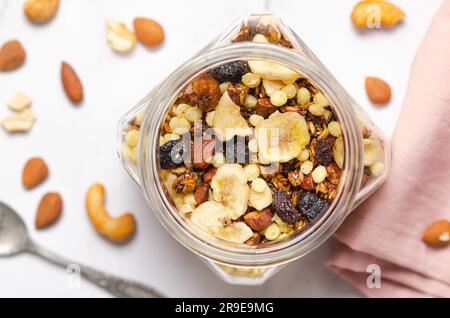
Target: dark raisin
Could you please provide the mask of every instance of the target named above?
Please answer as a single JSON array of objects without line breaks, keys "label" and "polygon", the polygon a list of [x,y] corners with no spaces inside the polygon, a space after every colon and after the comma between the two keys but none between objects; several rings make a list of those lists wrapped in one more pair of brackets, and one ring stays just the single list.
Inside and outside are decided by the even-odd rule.
[{"label": "dark raisin", "polygon": [[249,67],[247,62],[242,61],[237,61],[222,65],[210,71],[211,76],[212,76],[221,83],[229,81],[236,83],[240,81],[243,75],[250,71]]},{"label": "dark raisin", "polygon": [[181,165],[185,156],[188,152],[186,144],[182,141],[178,140],[174,140],[166,143],[159,148],[159,153],[160,165],[162,169],[173,169]]},{"label": "dark raisin", "polygon": [[336,138],[334,138],[330,136],[320,140],[317,140],[317,143],[314,148],[314,155],[317,160],[319,164],[326,165],[327,165],[333,161],[333,147],[335,139]]},{"label": "dark raisin", "polygon": [[278,190],[275,190],[274,193],[273,201],[272,205],[273,209],[278,216],[285,222],[289,224],[293,224],[301,218],[301,216],[292,204],[290,195],[286,192]]},{"label": "dark raisin", "polygon": [[301,195],[297,202],[297,209],[303,213],[310,222],[318,215],[328,207],[328,203],[326,200],[322,199],[314,192],[304,191]]}]

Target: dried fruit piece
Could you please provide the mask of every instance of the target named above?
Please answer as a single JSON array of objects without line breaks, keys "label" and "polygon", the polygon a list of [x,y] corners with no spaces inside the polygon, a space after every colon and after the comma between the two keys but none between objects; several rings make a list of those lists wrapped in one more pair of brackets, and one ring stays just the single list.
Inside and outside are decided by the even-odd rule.
[{"label": "dried fruit piece", "polygon": [[305,119],[297,113],[293,112],[289,112],[285,113],[276,113],[270,116],[269,118],[258,124],[255,130],[255,136],[258,142],[259,158],[262,164],[266,164],[274,162],[287,162],[297,157],[302,150],[310,141],[310,137]]},{"label": "dried fruit piece", "polygon": [[271,205],[273,201],[273,197],[272,192],[270,188],[264,180],[260,178],[257,178],[252,181],[252,186],[250,192],[248,204],[258,210],[262,210],[266,208]]},{"label": "dried fruit piece", "polygon": [[450,244],[450,222],[446,220],[439,220],[434,222],[426,228],[423,234],[422,238],[424,242],[431,246],[436,247],[442,247],[446,246]]},{"label": "dried fruit piece", "polygon": [[215,109],[219,102],[221,95],[219,84],[212,76],[208,75],[204,75],[195,79],[192,83],[192,92],[196,96],[199,108],[204,112],[207,112]]},{"label": "dried fruit piece", "polygon": [[35,157],[28,160],[23,168],[22,179],[23,186],[27,189],[33,188],[40,184],[47,178],[48,174],[48,166],[42,158],[38,157]]},{"label": "dried fruit piece", "polygon": [[329,136],[328,137],[318,140],[314,148],[314,155],[317,160],[318,163],[323,165],[327,165],[332,162],[333,158],[333,146],[335,141],[335,137]]},{"label": "dried fruit piece", "polygon": [[237,105],[239,106],[243,106],[245,101],[246,95],[247,97],[248,88],[242,84],[237,83],[239,84],[233,84],[229,85],[227,90],[228,94],[233,102]]},{"label": "dried fruit piece", "polygon": [[186,144],[182,141],[177,140],[173,140],[166,143],[159,148],[159,153],[160,165],[162,169],[173,169],[181,165],[185,156],[187,153],[187,148]]},{"label": "dried fruit piece", "polygon": [[154,48],[160,45],[164,41],[165,35],[163,27],[155,20],[142,17],[137,17],[139,18],[135,18],[133,23],[136,36],[139,41],[146,46],[150,48]]},{"label": "dried fruit piece", "polygon": [[379,78],[373,77],[366,77],[365,84],[366,92],[369,98],[374,104],[378,104],[380,105],[389,102],[391,95],[391,88],[386,82]]},{"label": "dried fruit piece", "polygon": [[201,183],[197,188],[194,193],[194,197],[196,202],[196,206],[197,206],[207,201],[208,199],[209,191],[209,187],[207,183]]},{"label": "dried fruit piece", "polygon": [[269,98],[261,98],[257,100],[256,110],[256,114],[265,118],[269,117],[269,115],[270,115],[276,111],[276,106],[275,106],[271,103]]},{"label": "dried fruit piece", "polygon": [[27,0],[24,4],[23,8],[25,14],[31,22],[38,23],[43,23],[48,21],[53,18],[56,14],[58,10],[59,4],[59,0]]},{"label": "dried fruit piece", "polygon": [[63,84],[64,89],[68,98],[74,103],[77,104],[81,102],[83,98],[83,87],[81,82],[78,76],[73,68],[67,62],[62,62],[61,69],[61,77]]},{"label": "dried fruit piece", "polygon": [[3,127],[7,132],[12,133],[21,133],[28,132],[32,127],[35,121],[36,117],[34,113],[30,109],[26,109],[18,114],[11,115],[4,119],[0,122]]},{"label": "dried fruit piece", "polygon": [[226,141],[230,140],[235,136],[248,136],[252,134],[252,131],[249,127],[245,118],[241,115],[240,108],[232,101],[227,92],[225,92],[221,98],[217,106],[213,120],[213,125],[214,131],[217,137],[221,141]]},{"label": "dried fruit piece", "polygon": [[278,190],[274,190],[274,197],[272,205],[274,211],[278,216],[282,220],[286,223],[293,224],[300,219],[300,215],[293,205],[291,201],[290,195],[286,192]]},{"label": "dried fruit piece", "polygon": [[178,193],[187,193],[192,192],[195,190],[197,179],[198,181],[198,174],[194,172],[190,171],[187,171],[179,176],[174,180],[172,184],[172,188]]},{"label": "dried fruit piece", "polygon": [[236,61],[226,64],[225,64],[213,69],[209,72],[211,75],[213,77],[221,83],[229,81],[233,83],[239,82],[244,74],[248,73],[250,69],[248,63],[241,61]]},{"label": "dried fruit piece", "polygon": [[308,220],[311,221],[318,215],[328,207],[328,201],[321,199],[318,195],[313,192],[306,191],[303,192],[298,200],[297,205],[298,210],[305,215]]},{"label": "dried fruit piece", "polygon": [[381,0],[365,0],[359,2],[354,8],[351,15],[352,20],[355,26],[359,28],[374,28],[382,26],[392,27],[405,18],[405,14],[400,8],[393,4],[387,1]]},{"label": "dried fruit piece", "polygon": [[88,190],[86,196],[86,204],[89,217],[98,232],[110,240],[118,242],[124,241],[130,238],[134,234],[136,227],[136,223],[133,215],[129,213],[124,214],[116,218],[112,218],[104,207],[105,199],[105,190],[103,185],[95,182]]},{"label": "dried fruit piece", "polygon": [[261,211],[255,211],[245,214],[243,218],[246,224],[253,230],[259,232],[264,231],[269,225],[273,223],[272,219],[273,215],[270,209],[269,210],[268,208]]},{"label": "dried fruit piece", "polygon": [[119,23],[108,19],[106,22],[107,34],[107,38],[108,42],[112,49],[118,52],[127,52],[134,48],[137,40],[135,34],[128,29],[124,23]]},{"label": "dried fruit piece", "polygon": [[277,63],[270,61],[249,61],[249,65],[252,73],[259,75],[262,79],[271,80],[279,80],[288,82],[292,82],[296,80],[302,76],[291,69]]},{"label": "dried fruit piece", "polygon": [[213,178],[211,182],[211,187],[213,191],[213,197],[216,202],[222,203],[224,207],[228,209],[229,217],[233,220],[237,220],[247,211],[250,188],[247,183],[247,177],[241,165],[237,164],[225,164],[218,168],[216,175]]},{"label": "dried fruit piece", "polygon": [[59,218],[61,214],[63,206],[63,202],[61,197],[59,193],[47,193],[41,200],[37,210],[35,224],[37,229],[41,229],[49,226],[56,222]]},{"label": "dried fruit piece", "polygon": [[26,53],[23,47],[19,41],[15,40],[10,40],[3,44],[0,50],[0,71],[8,71],[16,69],[24,63],[26,57]]}]

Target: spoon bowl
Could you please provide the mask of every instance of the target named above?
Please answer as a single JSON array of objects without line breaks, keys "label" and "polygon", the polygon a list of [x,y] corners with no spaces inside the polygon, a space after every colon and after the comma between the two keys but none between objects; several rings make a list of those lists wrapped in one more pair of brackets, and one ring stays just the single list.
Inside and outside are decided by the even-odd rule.
[{"label": "spoon bowl", "polygon": [[29,243],[30,242],[27,229],[25,224],[20,216],[10,207],[4,203],[0,202],[0,256],[9,256],[17,254],[26,251]]}]

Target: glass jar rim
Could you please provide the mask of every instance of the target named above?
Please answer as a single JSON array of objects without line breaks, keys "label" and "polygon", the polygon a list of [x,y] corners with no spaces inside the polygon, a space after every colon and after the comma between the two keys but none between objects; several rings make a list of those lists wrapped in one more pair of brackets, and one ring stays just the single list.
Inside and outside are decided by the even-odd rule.
[{"label": "glass jar rim", "polygon": [[[180,66],[148,95],[146,102],[151,104],[144,117],[139,144],[138,177],[145,196],[160,222],[177,241],[200,256],[218,263],[234,266],[271,266],[286,263],[305,255],[319,246],[334,233],[344,220],[351,208],[358,191],[363,173],[363,159],[362,138],[353,101],[339,83],[323,68],[297,52],[274,45],[262,43],[245,42],[216,48],[202,53]],[[256,248],[242,244],[226,243],[201,230],[197,230],[185,220],[169,201],[163,189],[156,154],[158,146],[161,123],[167,110],[183,87],[191,80],[207,69],[237,60],[265,60],[275,62],[298,71],[315,84],[329,99],[340,122],[345,123],[342,127],[345,153],[343,172],[338,193],[332,204],[322,216],[305,230],[294,234],[276,243],[260,248]]]}]

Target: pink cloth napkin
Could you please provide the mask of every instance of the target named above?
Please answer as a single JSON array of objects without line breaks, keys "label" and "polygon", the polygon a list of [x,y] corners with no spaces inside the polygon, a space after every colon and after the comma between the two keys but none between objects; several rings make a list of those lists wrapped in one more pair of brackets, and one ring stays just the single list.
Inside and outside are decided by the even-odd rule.
[{"label": "pink cloth napkin", "polygon": [[[437,219],[450,219],[450,0],[446,0],[435,17],[417,53],[412,70],[405,103],[392,140],[393,157],[391,170],[387,181],[375,194],[351,215],[336,235],[338,242],[327,264],[333,271],[359,289],[363,294],[373,297],[450,297],[450,247],[437,249],[426,246],[421,240],[422,233],[425,227]],[[366,282],[369,275],[366,268],[371,264],[378,264],[381,270],[381,288],[369,288]]]}]

